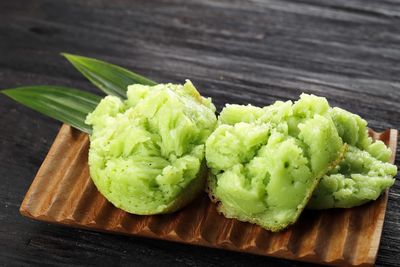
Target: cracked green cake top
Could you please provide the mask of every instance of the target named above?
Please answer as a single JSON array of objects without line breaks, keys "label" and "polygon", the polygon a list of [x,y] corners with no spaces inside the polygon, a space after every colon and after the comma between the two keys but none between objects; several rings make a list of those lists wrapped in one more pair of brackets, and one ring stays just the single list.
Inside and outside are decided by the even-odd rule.
[{"label": "cracked green cake top", "polygon": [[397,173],[397,167],[389,163],[391,152],[382,141],[378,140],[373,142],[371,137],[368,136],[367,122],[357,115],[339,108],[334,108],[330,110],[330,114],[341,137],[349,146],[349,150],[345,155],[344,160],[334,169],[324,176],[309,202],[308,208],[318,209],[339,208],[348,208],[361,205],[371,200],[375,200],[388,188],[395,182],[393,178]]},{"label": "cracked green cake top", "polygon": [[117,97],[109,96],[105,97],[93,112],[87,116],[86,122],[94,127],[90,139],[89,162],[91,176],[99,191],[111,202],[118,207],[133,214],[153,214],[171,212],[185,205],[203,190],[206,177],[206,171],[204,161],[205,142],[216,126],[215,108],[210,99],[201,96],[189,80],[184,85],[166,84],[160,84],[155,86],[133,85],[128,87],[127,99],[123,101]]},{"label": "cracked green cake top", "polygon": [[223,109],[219,118],[219,126],[209,137],[206,144],[206,155],[207,163],[213,174],[209,179],[209,192],[218,203],[219,209],[225,216],[255,223],[267,229],[274,231],[280,230],[295,222],[303,209],[322,176],[339,161],[344,151],[345,147],[329,114],[329,106],[326,99],[310,95],[303,94],[297,102],[279,102],[264,108],[260,108],[252,106],[228,105]]}]

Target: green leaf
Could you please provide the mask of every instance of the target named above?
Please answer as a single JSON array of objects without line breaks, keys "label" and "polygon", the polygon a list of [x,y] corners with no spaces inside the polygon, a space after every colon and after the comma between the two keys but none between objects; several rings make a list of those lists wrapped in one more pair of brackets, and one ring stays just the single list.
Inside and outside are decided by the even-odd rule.
[{"label": "green leaf", "polygon": [[29,86],[3,90],[1,92],[16,101],[45,115],[70,125],[75,128],[87,133],[91,133],[91,127],[84,122],[88,113],[94,110],[101,99],[101,97],[90,93],[71,88],[56,86]]},{"label": "green leaf", "polygon": [[97,59],[75,55],[64,53],[62,53],[70,63],[97,87],[108,95],[113,95],[125,99],[126,97],[127,86],[133,84],[156,85],[157,83],[142,76],[121,67]]}]

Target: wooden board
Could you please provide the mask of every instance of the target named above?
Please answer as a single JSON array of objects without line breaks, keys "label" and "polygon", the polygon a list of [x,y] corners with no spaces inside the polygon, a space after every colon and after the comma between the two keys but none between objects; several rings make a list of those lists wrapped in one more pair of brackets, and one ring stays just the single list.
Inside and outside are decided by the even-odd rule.
[{"label": "wooden board", "polygon": [[[22,215],[38,220],[69,226],[128,235],[140,236],[231,250],[302,261],[334,265],[371,266],[375,261],[379,245],[387,202],[387,192],[376,201],[351,209],[338,209],[323,211],[305,211],[296,224],[279,233],[273,233],[251,224],[225,218],[216,212],[215,205],[210,202],[205,194],[181,211],[169,215],[143,216],[129,214],[113,206],[99,193],[90,179],[87,161],[87,154],[89,145],[88,136],[68,126],[63,125],[25,197],[20,209]],[[390,129],[382,133],[370,131],[371,137],[384,141],[395,153],[397,142],[397,130]]]}]

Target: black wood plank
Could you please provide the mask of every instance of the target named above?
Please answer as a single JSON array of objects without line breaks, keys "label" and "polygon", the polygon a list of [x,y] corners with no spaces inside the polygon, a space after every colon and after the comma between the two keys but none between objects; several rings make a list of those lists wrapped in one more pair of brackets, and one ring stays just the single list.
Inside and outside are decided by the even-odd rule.
[{"label": "black wood plank", "polygon": [[[276,0],[231,1],[195,0],[152,1],[104,0],[73,1],[69,0],[1,0],[0,5],[0,89],[31,84],[50,84],[69,85],[95,92],[94,88],[59,56],[59,52],[69,52],[102,58],[127,67],[160,82],[182,82],[185,78],[190,78],[204,95],[211,96],[219,109],[226,103],[250,103],[262,106],[277,100],[296,99],[302,91],[327,97],[331,103],[357,113],[366,118],[374,129],[400,128],[400,2],[393,0],[280,1]],[[0,211],[0,264],[11,265],[49,264],[72,265],[134,265],[244,266],[250,263],[256,266],[272,265],[295,266],[309,266],[301,263],[144,239],[122,237],[54,226],[28,220],[18,215],[18,208],[58,129],[59,124],[0,96]],[[379,266],[400,266],[400,205],[398,201],[400,186],[398,180],[390,191],[388,209],[377,264]]]}]

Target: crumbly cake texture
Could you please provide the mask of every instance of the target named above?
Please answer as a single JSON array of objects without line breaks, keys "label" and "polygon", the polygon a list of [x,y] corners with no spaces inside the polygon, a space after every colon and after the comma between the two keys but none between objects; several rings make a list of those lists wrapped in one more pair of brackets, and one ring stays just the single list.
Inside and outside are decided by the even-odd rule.
[{"label": "crumbly cake texture", "polygon": [[304,208],[321,178],[331,169],[339,163],[346,149],[346,145],[342,141],[330,115],[330,108],[325,98],[303,94],[296,103],[279,101],[272,105],[262,108],[252,106],[228,105],[223,109],[220,115],[217,128],[206,141],[206,154],[207,164],[213,170],[208,183],[209,192],[218,203],[219,210],[227,217],[255,223],[271,231],[280,231],[295,222]]},{"label": "crumbly cake texture", "polygon": [[348,208],[361,205],[371,200],[375,200],[388,188],[395,183],[394,177],[397,173],[397,167],[389,162],[391,155],[391,150],[380,140],[374,142],[368,135],[367,122],[357,115],[339,108],[332,108],[330,113],[340,136],[349,146],[349,150],[345,155],[344,160],[335,168],[323,177],[308,204],[308,208],[317,209],[342,208]]},{"label": "crumbly cake texture", "polygon": [[129,86],[127,92],[127,99],[123,101],[117,97],[108,96],[103,99],[92,113],[87,116],[86,123],[92,125],[93,131],[90,137],[89,163],[91,176],[98,190],[111,202],[117,207],[131,213],[143,215],[165,213],[172,212],[184,206],[204,190],[207,174],[207,169],[204,161],[205,145],[206,140],[215,128],[217,121],[215,114],[215,108],[210,99],[202,97],[190,81],[186,81],[185,85],[161,84],[155,86],[133,85]]}]

